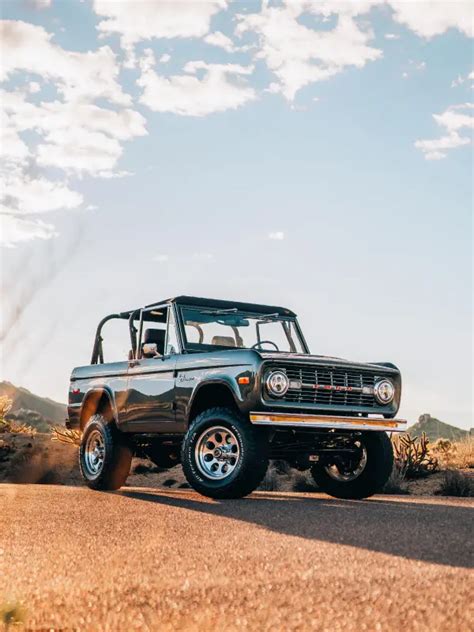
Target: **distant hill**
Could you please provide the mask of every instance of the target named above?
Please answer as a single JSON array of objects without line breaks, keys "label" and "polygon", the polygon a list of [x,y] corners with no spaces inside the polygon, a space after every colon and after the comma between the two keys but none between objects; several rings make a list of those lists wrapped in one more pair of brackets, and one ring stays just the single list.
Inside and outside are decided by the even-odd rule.
[{"label": "distant hill", "polygon": [[24,388],[16,386],[8,382],[0,382],[0,396],[8,396],[12,401],[12,408],[6,417],[27,423],[34,426],[39,430],[45,430],[51,424],[63,424],[67,414],[66,405],[59,403],[48,398],[37,396]]},{"label": "distant hill", "polygon": [[424,414],[419,417],[419,421],[406,430],[413,436],[420,436],[424,432],[430,441],[433,442],[441,438],[453,441],[458,441],[469,435],[469,431],[464,430],[443,422],[433,417],[429,414]]}]

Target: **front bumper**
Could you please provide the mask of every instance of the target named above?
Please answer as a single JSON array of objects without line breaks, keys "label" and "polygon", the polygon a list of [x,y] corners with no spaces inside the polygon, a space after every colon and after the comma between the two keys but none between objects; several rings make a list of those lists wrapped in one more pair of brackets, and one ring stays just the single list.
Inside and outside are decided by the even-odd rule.
[{"label": "front bumper", "polygon": [[396,419],[339,416],[325,415],[297,414],[278,413],[272,412],[270,413],[250,412],[250,422],[255,425],[266,425],[275,427],[284,427],[336,429],[358,431],[372,431],[405,432],[406,420]]}]

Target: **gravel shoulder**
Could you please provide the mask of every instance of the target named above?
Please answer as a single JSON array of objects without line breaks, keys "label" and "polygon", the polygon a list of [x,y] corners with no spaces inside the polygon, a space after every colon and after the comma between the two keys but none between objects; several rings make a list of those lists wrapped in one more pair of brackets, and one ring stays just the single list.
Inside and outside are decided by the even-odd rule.
[{"label": "gravel shoulder", "polygon": [[474,613],[472,607],[473,575],[472,522],[474,503],[468,499],[379,496],[367,501],[339,501],[320,494],[257,492],[245,500],[216,502],[189,491],[128,487],[117,493],[94,492],[83,487],[2,484],[0,488],[0,600],[23,604],[26,614],[26,629],[85,630],[332,630],[458,630],[474,628]]}]

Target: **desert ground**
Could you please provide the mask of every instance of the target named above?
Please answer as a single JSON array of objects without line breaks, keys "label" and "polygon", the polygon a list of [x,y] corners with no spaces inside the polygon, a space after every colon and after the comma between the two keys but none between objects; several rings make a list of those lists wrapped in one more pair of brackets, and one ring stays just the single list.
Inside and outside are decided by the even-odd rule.
[{"label": "desert ground", "polygon": [[472,608],[473,574],[472,521],[474,504],[471,499],[378,496],[366,501],[339,501],[321,494],[257,492],[245,500],[216,502],[186,490],[127,487],[117,493],[99,493],[80,486],[2,484],[0,488],[0,570],[3,598],[19,607],[27,630],[316,630],[432,630],[455,631],[473,629],[474,613]]}]

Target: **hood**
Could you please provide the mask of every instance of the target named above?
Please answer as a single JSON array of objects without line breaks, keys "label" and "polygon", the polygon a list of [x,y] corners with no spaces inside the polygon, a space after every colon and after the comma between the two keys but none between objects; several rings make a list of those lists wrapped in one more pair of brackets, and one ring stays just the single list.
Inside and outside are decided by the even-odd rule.
[{"label": "hood", "polygon": [[263,360],[271,360],[277,362],[284,362],[293,361],[298,363],[311,364],[328,367],[334,366],[361,369],[371,369],[378,370],[382,369],[390,373],[399,373],[398,368],[394,364],[381,362],[379,363],[374,362],[368,363],[356,362],[341,358],[321,355],[305,354],[285,352],[274,353],[258,351],[258,353]]}]

